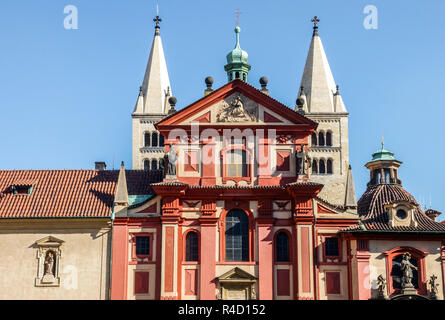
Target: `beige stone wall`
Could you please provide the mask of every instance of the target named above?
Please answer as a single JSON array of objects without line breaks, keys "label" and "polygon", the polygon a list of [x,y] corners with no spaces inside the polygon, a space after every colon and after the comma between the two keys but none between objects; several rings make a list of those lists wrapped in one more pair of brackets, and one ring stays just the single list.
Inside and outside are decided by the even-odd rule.
[{"label": "beige stone wall", "polygon": [[328,159],[333,160],[333,174],[311,174],[311,180],[325,185],[319,195],[321,198],[326,200],[333,204],[344,205],[345,201],[346,184],[349,162],[349,150],[348,127],[348,114],[307,114],[307,116],[318,123],[317,136],[319,131],[332,132],[332,147],[321,147],[311,146],[309,150],[309,155],[311,159],[325,159],[325,164]]},{"label": "beige stone wall", "polygon": [[154,124],[155,123],[162,119],[162,116],[157,117],[147,116],[140,116],[132,118],[132,168],[135,170],[144,170],[144,160],[158,159],[158,160],[164,157],[164,147],[153,148],[150,150],[141,150],[144,146],[145,142],[144,140],[144,136],[146,132],[152,132],[156,131]]},{"label": "beige stone wall", "polygon": [[[108,299],[110,248],[111,241],[109,221],[104,219],[100,220],[47,220],[41,219],[37,220],[8,220],[0,221],[0,299],[104,299]],[[61,252],[59,268],[60,286],[56,287],[39,287],[35,285],[39,267],[37,254],[38,250],[35,246],[35,242],[50,235],[64,241],[60,248]]]},{"label": "beige stone wall", "polygon": [[[369,240],[369,247],[371,256],[370,261],[370,273],[369,277],[370,281],[371,292],[375,297],[377,286],[377,278],[381,273],[386,280],[386,261],[385,256],[383,253],[396,247],[401,247],[405,246],[409,247],[413,247],[422,251],[430,253],[425,257],[425,267],[426,281],[428,281],[433,274],[438,277],[437,282],[439,284],[438,291],[438,295],[439,299],[443,299],[443,279],[440,256],[440,248],[441,244],[440,241],[399,241]],[[429,287],[427,284],[427,288],[429,291]]]}]

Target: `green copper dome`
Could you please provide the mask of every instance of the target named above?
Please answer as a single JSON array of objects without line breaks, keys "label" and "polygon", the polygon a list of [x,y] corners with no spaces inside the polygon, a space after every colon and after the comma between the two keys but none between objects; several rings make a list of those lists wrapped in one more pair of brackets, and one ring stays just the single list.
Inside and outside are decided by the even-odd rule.
[{"label": "green copper dome", "polygon": [[251,67],[248,63],[248,56],[247,52],[241,49],[239,42],[239,34],[241,30],[238,26],[234,30],[236,34],[236,43],[234,49],[228,53],[226,57],[227,59],[227,65],[225,66],[225,70],[228,75],[228,80],[231,81],[235,79],[240,79],[247,82],[247,75]]},{"label": "green copper dome", "polygon": [[373,157],[371,161],[371,162],[376,161],[392,161],[396,160],[394,157],[394,153],[383,148],[383,145],[381,149],[373,154],[372,157]]}]

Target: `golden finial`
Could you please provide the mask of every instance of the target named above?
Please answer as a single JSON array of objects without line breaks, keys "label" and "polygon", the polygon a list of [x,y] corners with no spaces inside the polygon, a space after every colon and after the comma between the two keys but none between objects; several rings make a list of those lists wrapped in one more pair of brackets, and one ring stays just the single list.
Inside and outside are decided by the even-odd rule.
[{"label": "golden finial", "polygon": [[384,135],[382,135],[382,139],[381,146],[382,144],[382,149],[384,149]]}]

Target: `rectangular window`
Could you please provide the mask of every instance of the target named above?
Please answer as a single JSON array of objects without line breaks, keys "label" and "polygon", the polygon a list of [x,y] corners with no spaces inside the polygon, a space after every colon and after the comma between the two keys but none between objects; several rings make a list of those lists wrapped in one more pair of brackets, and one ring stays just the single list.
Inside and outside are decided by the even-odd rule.
[{"label": "rectangular window", "polygon": [[148,236],[137,236],[136,239],[136,255],[149,255],[150,253],[150,237]]},{"label": "rectangular window", "polygon": [[325,238],[325,256],[330,257],[338,257],[339,255],[339,243],[338,238],[334,237],[330,237],[332,238]]},{"label": "rectangular window", "polygon": [[227,162],[227,176],[232,177],[246,177],[248,176],[248,172],[247,159],[246,152],[243,150],[234,150],[228,153],[227,154],[228,157]]},{"label": "rectangular window", "polygon": [[149,292],[149,272],[135,272],[135,283],[134,281],[135,294],[148,294]]}]

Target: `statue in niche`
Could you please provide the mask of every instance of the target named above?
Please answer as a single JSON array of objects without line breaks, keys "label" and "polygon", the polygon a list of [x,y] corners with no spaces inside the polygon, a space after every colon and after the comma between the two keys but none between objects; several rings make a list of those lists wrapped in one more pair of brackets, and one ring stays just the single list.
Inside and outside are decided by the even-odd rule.
[{"label": "statue in niche", "polygon": [[305,145],[301,143],[301,149],[300,153],[297,149],[296,154],[296,159],[297,157],[296,166],[296,171],[297,175],[304,175],[307,173],[308,169],[310,166],[310,159],[305,151]]},{"label": "statue in niche", "polygon": [[52,251],[48,251],[45,258],[44,265],[44,276],[50,275],[48,276],[54,276],[54,267],[55,257],[53,252]]},{"label": "statue in niche", "polygon": [[407,289],[414,288],[413,283],[412,285],[413,274],[413,270],[417,270],[417,267],[410,262],[411,254],[407,252],[405,253],[404,253],[402,261],[400,266],[403,273],[402,282],[402,289]]},{"label": "statue in niche", "polygon": [[168,153],[165,153],[164,158],[165,163],[167,163],[167,173],[165,173],[169,176],[176,176],[176,171],[177,155],[173,148],[171,144]]}]

